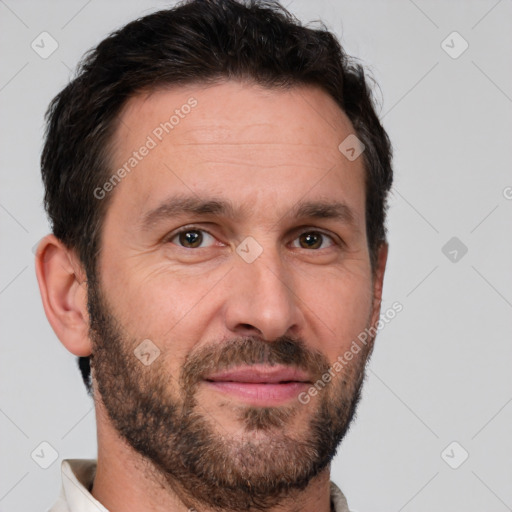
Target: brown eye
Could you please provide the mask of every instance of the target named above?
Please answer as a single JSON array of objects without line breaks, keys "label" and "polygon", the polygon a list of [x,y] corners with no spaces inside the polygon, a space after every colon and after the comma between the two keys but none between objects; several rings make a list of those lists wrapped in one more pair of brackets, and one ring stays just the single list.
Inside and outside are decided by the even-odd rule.
[{"label": "brown eye", "polygon": [[205,231],[200,229],[193,229],[189,228],[175,234],[169,241],[175,243],[179,246],[190,249],[201,248],[202,244],[209,241],[208,238],[212,241],[214,240],[213,236],[212,236]]},{"label": "brown eye", "polygon": [[191,247],[195,248],[201,245],[202,239],[202,234],[197,231],[188,231],[179,233],[178,238],[181,244],[185,247]]},{"label": "brown eye", "polygon": [[302,233],[297,239],[299,242],[299,247],[306,249],[321,249],[323,244],[326,238],[327,239],[331,240],[331,245],[333,245],[331,237],[321,232],[312,231]]}]

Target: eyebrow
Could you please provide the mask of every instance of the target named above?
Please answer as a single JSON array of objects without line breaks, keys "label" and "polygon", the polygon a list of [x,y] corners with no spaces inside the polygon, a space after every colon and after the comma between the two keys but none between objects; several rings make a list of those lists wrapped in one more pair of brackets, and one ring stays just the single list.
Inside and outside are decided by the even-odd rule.
[{"label": "eyebrow", "polygon": [[[235,219],[245,219],[251,208],[248,204],[236,207],[228,200],[217,198],[204,198],[197,196],[174,196],[168,198],[155,208],[150,210],[143,215],[139,224],[140,231],[149,231],[163,221],[187,215],[210,215],[216,217],[223,217]],[[338,201],[324,200],[300,201],[283,217],[317,219],[329,219],[341,222],[352,226],[356,226],[356,217],[352,209],[344,203]]]}]

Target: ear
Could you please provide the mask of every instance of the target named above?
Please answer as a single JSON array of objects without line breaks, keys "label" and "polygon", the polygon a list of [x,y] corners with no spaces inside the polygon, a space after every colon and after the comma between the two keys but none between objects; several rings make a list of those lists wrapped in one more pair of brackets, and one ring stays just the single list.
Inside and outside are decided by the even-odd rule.
[{"label": "ear", "polygon": [[379,246],[378,250],[376,266],[373,275],[373,300],[371,324],[372,326],[376,327],[380,317],[381,304],[383,288],[383,283],[387,260],[388,252],[388,245],[386,242],[382,242]]},{"label": "ear", "polygon": [[43,238],[39,243],[36,255],[36,273],[43,304],[47,318],[57,336],[68,351],[77,356],[89,356],[92,352],[91,344],[88,335],[89,321],[87,309],[87,287],[86,276],[79,261],[74,252],[64,246],[61,241],[51,234]]}]

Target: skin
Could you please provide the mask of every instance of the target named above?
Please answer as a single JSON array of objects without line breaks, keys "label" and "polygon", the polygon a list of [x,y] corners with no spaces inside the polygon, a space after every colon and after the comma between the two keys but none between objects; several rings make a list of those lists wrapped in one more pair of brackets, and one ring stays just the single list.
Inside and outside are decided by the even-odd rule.
[{"label": "skin", "polygon": [[[182,405],[184,395],[178,378],[190,358],[212,348],[215,354],[232,341],[252,337],[269,345],[283,337],[302,340],[307,354],[317,354],[322,362],[330,365],[348,349],[359,333],[378,322],[388,245],[380,245],[377,268],[371,269],[366,236],[364,169],[362,157],[350,162],[338,151],[338,144],[355,131],[347,117],[326,93],[314,87],[295,87],[288,90],[268,89],[242,82],[227,82],[208,87],[196,85],[137,94],[124,106],[112,149],[113,171],[122,166],[161,122],[193,96],[199,103],[114,189],[103,227],[98,268],[105,309],[117,320],[129,356],[142,340],[151,339],[162,353],[148,368],[132,356],[133,380],[140,388],[163,382],[157,392]],[[111,511],[187,511],[192,504],[202,511],[215,510],[206,503],[193,501],[187,491],[143,457],[120,435],[98,388],[98,371],[108,372],[108,366],[99,364],[93,371],[98,441],[98,465],[92,495]],[[228,445],[240,450],[250,441],[266,454],[274,442],[283,443],[282,433],[299,443],[311,436],[311,423],[321,404],[334,405],[337,396],[354,397],[362,380],[365,363],[373,347],[371,342],[332,383],[305,406],[294,399],[279,407],[288,412],[279,428],[248,429],[242,418],[250,404],[199,382],[194,395],[199,413],[208,420],[212,432],[228,441]],[[73,355],[88,356],[98,349],[87,309],[88,291],[84,272],[74,252],[66,248],[51,234],[38,245],[36,271],[47,317],[61,342]],[[165,219],[146,232],[138,228],[144,214],[175,193],[229,200],[237,207],[245,207],[245,213],[234,218],[206,214],[187,214]],[[288,495],[268,502],[267,511],[329,511],[330,464],[300,489],[290,489]],[[344,202],[355,218],[352,224],[335,219],[290,218],[292,208],[301,200]],[[178,228],[189,225],[205,231],[201,248],[179,247],[186,241],[172,236]],[[263,252],[249,264],[235,250],[249,236],[256,240]],[[312,249],[305,243],[304,234],[320,232],[327,235]],[[114,391],[115,382],[104,377],[103,386]],[[255,463],[253,472],[264,471]]]}]

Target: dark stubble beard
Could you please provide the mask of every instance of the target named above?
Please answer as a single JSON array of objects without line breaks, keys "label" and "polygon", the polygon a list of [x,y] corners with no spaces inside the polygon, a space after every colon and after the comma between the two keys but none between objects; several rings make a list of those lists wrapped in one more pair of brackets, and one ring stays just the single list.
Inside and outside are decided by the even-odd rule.
[{"label": "dark stubble beard", "polygon": [[[143,340],[129,337],[113,315],[98,285],[90,279],[88,290],[90,329],[89,333],[93,346],[91,366],[102,403],[119,435],[140,455],[146,474],[176,493],[187,507],[199,510],[204,507],[226,511],[267,510],[304,489],[331,461],[354,416],[360,398],[366,360],[371,350],[362,351],[306,405],[296,402],[280,407],[241,406],[239,410],[240,433],[235,438],[227,433],[220,424],[196,402],[197,386],[207,374],[241,364],[282,364],[301,368],[315,376],[315,383],[331,366],[323,354],[310,350],[301,339],[284,337],[268,343],[256,337],[236,338],[220,344],[204,346],[190,353],[178,376],[171,375],[164,361],[173,354],[162,353],[149,367],[144,365],[134,356],[134,350]],[[290,420],[304,407],[308,408],[309,419],[299,431],[292,431],[288,428]],[[161,349],[173,345],[165,340],[151,340]],[[174,381],[176,392],[171,392],[170,384]]]}]

